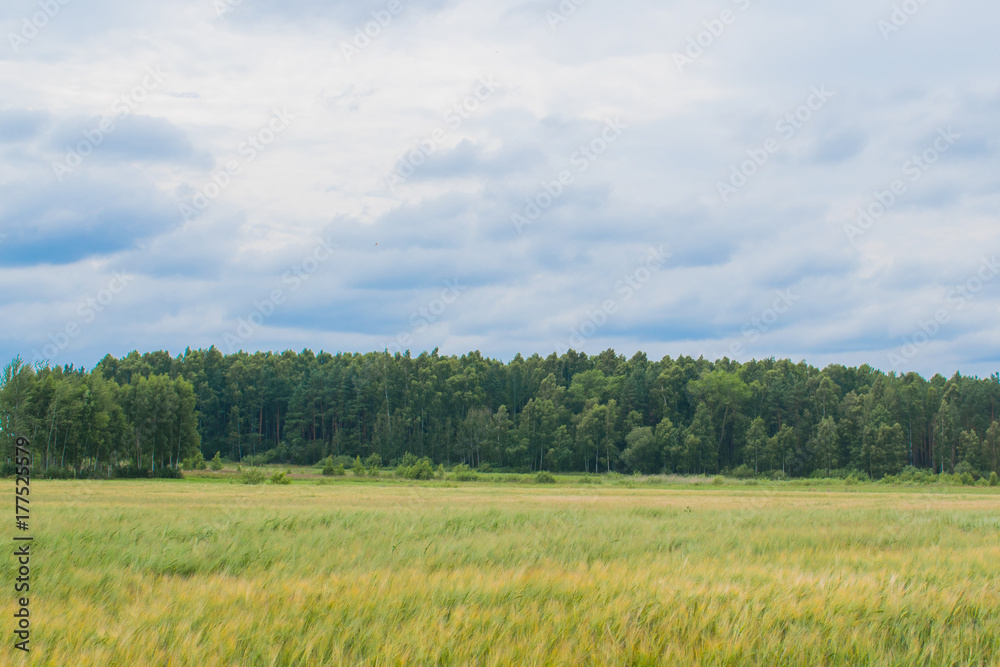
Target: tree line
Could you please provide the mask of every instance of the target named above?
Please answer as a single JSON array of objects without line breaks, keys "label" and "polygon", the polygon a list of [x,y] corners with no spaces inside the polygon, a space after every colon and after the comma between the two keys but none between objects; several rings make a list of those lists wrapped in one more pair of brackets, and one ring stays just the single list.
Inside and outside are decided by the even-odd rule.
[{"label": "tree line", "polygon": [[939,472],[1000,471],[1000,428],[994,416],[1000,397],[1000,373],[988,378],[884,373],[866,365],[817,367],[774,358],[745,362],[682,357],[650,361],[643,352],[627,358],[610,349],[592,357],[571,350],[562,355],[515,357],[507,363],[474,352],[460,356],[422,354],[294,352],[224,354],[214,347],[171,356],[167,351],[104,357],[90,372],[70,366],[36,368],[15,359],[0,377],[0,445],[9,457],[15,432],[33,440],[37,466],[85,471],[126,464],[142,469],[173,468],[196,454],[312,465],[328,457],[378,457],[392,466],[408,453],[438,463],[516,470],[706,474],[842,475],[851,471],[879,478],[911,466]]}]

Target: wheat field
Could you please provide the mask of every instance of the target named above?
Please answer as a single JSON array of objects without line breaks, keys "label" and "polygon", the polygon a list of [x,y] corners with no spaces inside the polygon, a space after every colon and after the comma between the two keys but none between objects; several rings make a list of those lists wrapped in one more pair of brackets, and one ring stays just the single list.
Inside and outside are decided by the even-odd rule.
[{"label": "wheat field", "polygon": [[[721,487],[624,488],[586,485],[406,484],[387,482],[247,486],[199,480],[43,483],[33,483],[32,649],[27,661],[8,647],[0,653],[5,664],[76,665],[526,665],[782,664],[959,665],[1000,663],[1000,500],[994,489],[936,489]],[[12,557],[0,564],[6,583],[15,577]]]}]

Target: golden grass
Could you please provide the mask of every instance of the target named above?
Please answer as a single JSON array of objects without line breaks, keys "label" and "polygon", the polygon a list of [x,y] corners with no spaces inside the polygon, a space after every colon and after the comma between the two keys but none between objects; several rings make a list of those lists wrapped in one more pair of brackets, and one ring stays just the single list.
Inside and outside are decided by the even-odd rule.
[{"label": "golden grass", "polygon": [[[991,489],[957,492],[763,488],[631,489],[584,486],[465,485],[455,488],[377,483],[248,487],[188,480],[179,482],[37,482],[33,483],[32,665],[370,665],[783,664],[961,665],[1000,664],[1000,497]],[[12,557],[0,562],[4,582],[12,581]],[[4,647],[0,660],[9,665],[18,657]]]}]

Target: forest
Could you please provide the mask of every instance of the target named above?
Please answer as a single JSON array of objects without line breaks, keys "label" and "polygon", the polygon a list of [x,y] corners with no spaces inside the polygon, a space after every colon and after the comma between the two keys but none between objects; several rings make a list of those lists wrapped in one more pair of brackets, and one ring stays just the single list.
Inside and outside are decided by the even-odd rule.
[{"label": "forest", "polygon": [[0,444],[5,461],[12,460],[14,433],[33,442],[35,471],[58,470],[77,476],[110,476],[111,469],[175,470],[191,456],[221,456],[233,462],[314,464],[328,457],[378,457],[391,466],[410,453],[438,464],[521,471],[768,475],[782,477],[866,475],[876,480],[911,467],[938,472],[970,471],[981,475],[1000,470],[1000,428],[994,416],[1000,397],[1000,373],[985,379],[975,377],[884,373],[869,367],[815,366],[772,358],[745,362],[668,357],[652,362],[641,352],[629,358],[608,350],[595,356],[569,351],[562,355],[515,357],[507,363],[474,352],[461,356],[372,353],[223,353],[214,347],[172,355],[165,351],[104,357],[90,372],[70,366],[32,366],[15,357],[0,376]]}]

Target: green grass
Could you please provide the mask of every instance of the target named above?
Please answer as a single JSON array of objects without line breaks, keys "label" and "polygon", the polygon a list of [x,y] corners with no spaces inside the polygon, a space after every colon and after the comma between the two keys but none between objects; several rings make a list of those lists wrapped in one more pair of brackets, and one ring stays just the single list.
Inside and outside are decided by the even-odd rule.
[{"label": "green grass", "polygon": [[[841,664],[948,665],[1000,663],[1000,497],[994,488],[968,488],[762,484],[755,486],[628,479],[581,485],[561,476],[557,485],[353,480],[350,476],[323,483],[298,478],[290,486],[217,484],[208,477],[173,481],[33,482],[32,665],[556,664]],[[13,581],[13,558],[0,560],[3,582]]]}]

